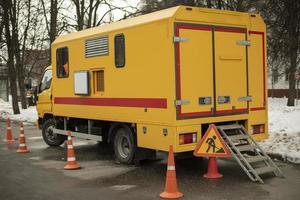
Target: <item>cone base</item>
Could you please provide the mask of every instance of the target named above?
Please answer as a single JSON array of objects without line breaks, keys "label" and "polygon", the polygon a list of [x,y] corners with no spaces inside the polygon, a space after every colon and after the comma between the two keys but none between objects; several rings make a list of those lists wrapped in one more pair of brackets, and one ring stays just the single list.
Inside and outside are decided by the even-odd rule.
[{"label": "cone base", "polygon": [[64,169],[67,170],[74,170],[82,168],[76,163],[77,164],[68,164],[64,166]]},{"label": "cone base", "polygon": [[162,192],[160,195],[161,198],[170,199],[174,199],[182,197],[184,195],[182,193],[178,192],[171,193],[167,192]]},{"label": "cone base", "polygon": [[18,148],[17,153],[28,153],[30,151],[27,149],[19,149]]},{"label": "cone base", "polygon": [[207,173],[203,175],[204,178],[213,179],[221,178],[224,176],[222,174],[218,173]]}]

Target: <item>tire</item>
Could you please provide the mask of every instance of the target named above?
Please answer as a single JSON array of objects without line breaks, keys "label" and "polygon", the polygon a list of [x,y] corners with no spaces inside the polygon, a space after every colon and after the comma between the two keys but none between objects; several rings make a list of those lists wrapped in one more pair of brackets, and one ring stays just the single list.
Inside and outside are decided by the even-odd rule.
[{"label": "tire", "polygon": [[114,149],[115,157],[117,161],[123,164],[132,164],[134,160],[135,150],[136,149],[133,135],[132,131],[128,128],[122,127],[117,129],[114,139]]},{"label": "tire", "polygon": [[55,123],[54,119],[48,119],[43,123],[42,130],[42,135],[45,142],[47,144],[50,146],[59,146],[66,140],[66,136],[62,135],[54,134],[53,132],[53,128],[55,128]]}]

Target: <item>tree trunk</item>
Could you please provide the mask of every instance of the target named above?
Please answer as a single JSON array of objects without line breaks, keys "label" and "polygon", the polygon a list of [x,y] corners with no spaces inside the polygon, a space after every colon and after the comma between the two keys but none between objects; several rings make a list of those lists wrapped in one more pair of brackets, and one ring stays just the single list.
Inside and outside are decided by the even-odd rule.
[{"label": "tree trunk", "polygon": [[285,2],[285,6],[288,12],[287,16],[288,28],[288,32],[289,40],[288,44],[289,48],[289,58],[290,62],[289,73],[289,89],[287,106],[294,106],[295,100],[295,92],[296,94],[295,87],[295,76],[297,61],[297,54],[299,46],[298,47],[299,39],[298,41],[299,35],[298,29],[299,23],[297,19],[298,19],[298,10],[300,7],[300,3],[296,0],[286,0]]},{"label": "tree trunk", "polygon": [[57,5],[58,7],[58,1],[56,0],[51,0],[50,17],[50,34],[49,32],[50,40],[50,46],[55,39],[57,34],[57,28],[56,30],[57,24],[57,20],[58,10]]},{"label": "tree trunk", "polygon": [[12,41],[14,41],[14,54],[16,63],[16,67],[17,77],[19,89],[21,103],[22,109],[27,109],[27,105],[25,88],[24,81],[25,77],[24,76],[24,71],[23,66],[21,62],[20,44],[19,40],[19,36],[18,31],[19,31],[18,27],[17,16],[17,12],[19,12],[17,9],[17,3],[15,0],[12,6],[12,15],[10,19],[12,27]]},{"label": "tree trunk", "polygon": [[50,25],[49,29],[50,47],[49,60],[48,62],[50,66],[51,64],[51,54],[52,56],[51,45],[54,40],[55,40],[57,33],[57,23],[58,7],[58,0],[51,0],[50,11]]},{"label": "tree trunk", "polygon": [[206,3],[207,1],[207,6],[208,8],[212,8],[212,4],[211,0],[207,0]]},{"label": "tree trunk", "polygon": [[73,0],[74,3],[76,8],[77,22],[77,30],[80,31],[78,30],[83,30],[84,22],[84,16],[85,6],[84,2],[86,1],[82,0]]},{"label": "tree trunk", "polygon": [[246,11],[245,10],[244,6],[243,5],[243,0],[237,0],[236,6],[236,10],[242,12]]},{"label": "tree trunk", "polygon": [[217,5],[218,9],[222,9],[222,0],[218,0],[218,7]]},{"label": "tree trunk", "polygon": [[20,114],[18,103],[17,85],[16,80],[16,71],[14,65],[14,44],[13,37],[11,37],[10,28],[10,17],[9,12],[11,9],[11,0],[7,0],[3,2],[2,3],[3,9],[4,11],[3,16],[5,29],[5,33],[7,49],[8,59],[7,63],[9,80],[10,86],[10,90],[12,97],[12,105],[14,114]]}]

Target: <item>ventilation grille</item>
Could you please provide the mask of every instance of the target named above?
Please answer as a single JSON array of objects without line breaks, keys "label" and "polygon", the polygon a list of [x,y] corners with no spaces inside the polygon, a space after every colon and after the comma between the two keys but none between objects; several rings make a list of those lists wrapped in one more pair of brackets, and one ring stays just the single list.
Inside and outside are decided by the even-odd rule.
[{"label": "ventilation grille", "polygon": [[102,92],[104,92],[104,70],[100,70],[98,71],[94,71],[94,83],[95,93]]},{"label": "ventilation grille", "polygon": [[91,39],[85,41],[85,56],[86,58],[90,57],[99,56],[107,55],[109,54],[108,45],[108,36],[102,36],[104,37],[100,37]]}]

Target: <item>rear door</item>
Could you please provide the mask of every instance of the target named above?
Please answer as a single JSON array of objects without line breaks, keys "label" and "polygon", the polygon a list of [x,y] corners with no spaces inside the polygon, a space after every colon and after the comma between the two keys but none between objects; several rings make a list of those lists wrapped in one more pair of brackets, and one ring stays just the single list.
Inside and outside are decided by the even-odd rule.
[{"label": "rear door", "polygon": [[245,43],[246,41],[246,29],[226,27],[216,27],[214,30],[214,40],[215,62],[215,79],[216,101],[216,115],[222,115],[231,114],[244,113],[248,112],[248,105],[247,100],[249,100],[248,94],[247,83],[247,55]]},{"label": "rear door", "polygon": [[213,102],[213,65],[212,30],[210,26],[190,25],[185,24],[176,26],[176,32],[175,43],[177,59],[176,58],[177,68],[176,72],[177,78],[177,115],[184,118],[197,117],[212,116],[214,107]]},{"label": "rear door", "polygon": [[175,35],[174,40],[175,46],[176,78],[176,92],[177,98],[175,102],[177,110],[177,118],[179,119],[203,117],[207,117],[219,115],[242,114],[248,112],[248,96],[247,63],[247,52],[245,44],[246,40],[246,29],[238,28],[193,24],[183,24],[179,23],[175,25]]}]

